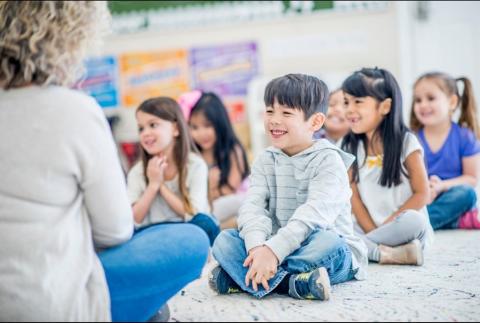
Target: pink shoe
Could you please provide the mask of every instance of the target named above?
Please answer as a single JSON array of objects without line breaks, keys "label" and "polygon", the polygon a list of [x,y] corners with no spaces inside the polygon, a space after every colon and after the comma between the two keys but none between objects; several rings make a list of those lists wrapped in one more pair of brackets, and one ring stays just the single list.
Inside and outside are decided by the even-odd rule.
[{"label": "pink shoe", "polygon": [[459,229],[480,229],[480,220],[478,215],[478,209],[475,208],[463,214],[460,218],[458,226]]}]

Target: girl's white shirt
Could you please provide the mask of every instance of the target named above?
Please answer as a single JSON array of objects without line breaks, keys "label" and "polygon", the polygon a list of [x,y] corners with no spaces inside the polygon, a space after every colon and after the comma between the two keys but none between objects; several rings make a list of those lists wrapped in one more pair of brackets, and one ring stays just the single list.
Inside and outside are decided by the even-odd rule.
[{"label": "girl's white shirt", "polygon": [[[198,213],[210,214],[210,208],[208,200],[208,167],[202,158],[194,153],[190,153],[187,168],[186,187],[189,193],[189,197],[192,205],[195,211],[195,214],[186,214],[184,220],[174,212],[160,194],[157,195],[152,204],[144,219],[141,223],[135,223],[136,227],[143,227],[154,223],[173,222],[181,222],[191,220],[193,216]],[[146,185],[143,167],[143,162],[140,161],[129,171],[127,181],[129,198],[132,205],[139,200],[146,189]],[[178,196],[181,197],[178,181],[178,175],[173,179],[165,182],[166,187]]]},{"label": "girl's white shirt", "polygon": [[[413,194],[409,179],[402,172],[401,177],[401,184],[390,188],[381,186],[379,183],[382,171],[382,164],[383,156],[367,156],[365,161],[365,150],[363,144],[360,142],[358,149],[359,181],[357,187],[362,201],[376,225],[381,226],[386,219],[400,208]],[[423,148],[413,133],[407,133],[403,143],[403,147],[401,157],[402,166],[409,155],[416,151],[420,151],[423,157]],[[429,219],[427,208],[423,207],[419,212],[425,217],[428,224],[426,246],[430,245],[433,241],[434,234]],[[405,166],[403,171],[407,172]]]}]

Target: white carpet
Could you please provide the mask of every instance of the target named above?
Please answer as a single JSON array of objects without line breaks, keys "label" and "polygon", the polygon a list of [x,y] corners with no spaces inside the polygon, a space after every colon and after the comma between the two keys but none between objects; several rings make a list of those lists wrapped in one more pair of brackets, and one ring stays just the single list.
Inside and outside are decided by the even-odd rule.
[{"label": "white carpet", "polygon": [[296,300],[288,297],[273,294],[261,300],[257,300],[247,294],[217,295],[209,289],[207,282],[208,271],[214,263],[207,264],[201,279],[193,282],[169,301],[172,321],[186,322],[193,321],[350,321],[480,321],[480,231],[457,231],[437,231],[435,245],[426,256],[424,266],[382,266],[370,263],[368,280],[362,281],[355,281],[333,286],[331,301],[325,302]]}]

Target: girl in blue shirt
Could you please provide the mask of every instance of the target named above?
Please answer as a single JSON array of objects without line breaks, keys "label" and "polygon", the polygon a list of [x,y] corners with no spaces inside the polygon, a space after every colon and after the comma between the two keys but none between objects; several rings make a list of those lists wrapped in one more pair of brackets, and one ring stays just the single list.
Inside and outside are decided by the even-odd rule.
[{"label": "girl in blue shirt", "polygon": [[[480,223],[476,206],[476,195],[475,191],[480,173],[480,157],[479,129],[476,117],[476,109],[471,82],[465,77],[455,79],[445,73],[436,72],[423,75],[415,82],[411,116],[411,128],[418,133],[419,139],[424,148],[430,184],[431,195],[428,210],[431,223],[434,229],[480,229]],[[452,122],[452,116],[459,106],[461,110],[458,123]],[[463,93],[461,96],[456,82],[463,82]]]}]

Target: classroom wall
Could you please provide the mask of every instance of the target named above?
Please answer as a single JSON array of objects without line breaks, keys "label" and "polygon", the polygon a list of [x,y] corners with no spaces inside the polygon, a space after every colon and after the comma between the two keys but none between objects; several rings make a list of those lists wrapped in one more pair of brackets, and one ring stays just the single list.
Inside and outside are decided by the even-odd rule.
[{"label": "classroom wall", "polygon": [[[436,1],[427,3],[427,14],[424,20],[415,19],[413,38],[413,72],[415,77],[423,73],[434,70],[444,71],[455,77],[466,76],[473,82],[476,96],[480,98],[480,22],[479,18],[480,8],[480,2],[460,1],[450,2]],[[411,83],[415,82],[413,77]]]},{"label": "classroom wall", "polygon": [[[480,3],[463,1],[451,2],[391,2],[383,9],[376,11],[316,12],[309,15],[295,16],[260,22],[187,28],[173,32],[160,30],[139,32],[134,34],[113,35],[107,38],[102,54],[120,54],[133,51],[151,51],[225,44],[246,41],[255,41],[258,45],[260,76],[252,82],[247,100],[247,108],[250,115],[250,127],[254,137],[258,135],[255,129],[263,131],[258,112],[263,108],[261,100],[264,85],[272,78],[283,74],[295,72],[314,74],[324,79],[332,89],[338,87],[349,73],[363,66],[379,66],[391,70],[398,79],[404,95],[404,113],[407,123],[409,118],[413,81],[422,73],[433,70],[441,70],[456,76],[465,75],[473,81],[476,96],[480,97],[480,47],[480,21],[478,15]],[[137,136],[133,110],[121,108],[114,112],[106,110],[107,114],[118,113],[122,119],[115,131],[118,141],[134,141]],[[261,147],[266,143],[255,139],[251,144]]]},{"label": "classroom wall", "polygon": [[[398,5],[390,2],[384,9],[377,11],[333,12],[329,11],[313,13],[309,15],[295,16],[262,22],[244,23],[240,25],[208,26],[192,29],[179,30],[175,32],[147,31],[133,34],[113,35],[107,38],[102,54],[118,54],[134,51],[151,51],[225,44],[246,41],[256,41],[259,51],[260,81],[265,80],[288,73],[307,73],[317,75],[323,78],[331,88],[338,87],[345,76],[363,66],[377,66],[387,68],[395,74],[400,70],[400,57],[398,51],[398,36],[397,25]],[[120,141],[133,141],[138,137],[133,113],[134,109],[121,109],[117,110],[121,120],[116,129],[116,138]],[[250,128],[261,123],[261,119],[254,119],[255,124],[250,124]],[[247,109],[256,111],[259,107],[247,105]],[[255,105],[256,100],[249,98],[248,103]],[[261,93],[263,89],[256,89]]]}]

